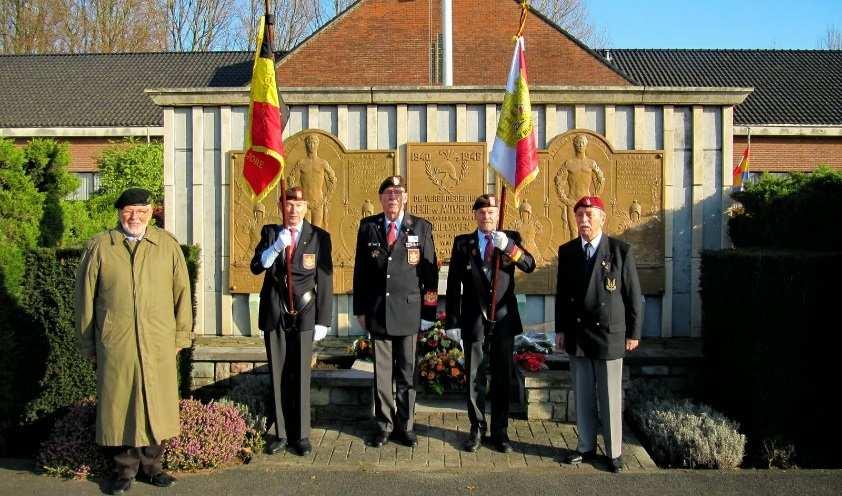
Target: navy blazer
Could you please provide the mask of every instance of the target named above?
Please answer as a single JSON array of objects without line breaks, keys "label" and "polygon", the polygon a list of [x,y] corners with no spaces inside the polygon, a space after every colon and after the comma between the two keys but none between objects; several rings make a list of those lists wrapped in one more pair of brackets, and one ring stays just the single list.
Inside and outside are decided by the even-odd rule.
[{"label": "navy blazer", "polygon": [[[296,330],[301,331],[313,330],[316,324],[330,327],[332,321],[333,283],[332,247],[329,233],[305,220],[303,224],[292,260],[291,270],[294,299],[298,305],[298,297],[311,290],[315,290],[316,298],[303,308],[295,308],[298,312],[295,323]],[[262,226],[261,239],[256,248],[250,266],[252,273],[257,275],[265,271],[264,281],[260,293],[260,300],[258,324],[260,329],[265,332],[284,329],[283,315],[285,306],[284,302],[288,299],[286,259],[283,253],[279,254],[272,265],[267,270],[261,263],[261,254],[274,243],[281,230],[281,225],[271,224]]]},{"label": "navy blazer", "polygon": [[[447,284],[446,313],[446,328],[460,328],[464,341],[478,341],[483,337],[485,320],[489,317],[489,305],[491,298],[491,282],[483,273],[483,261],[476,230],[469,234],[463,234],[455,237],[452,249]],[[496,285],[497,289],[495,295],[496,304],[495,333],[502,336],[511,336],[522,333],[523,329],[518,310],[514,288],[514,271],[516,267],[526,273],[532,273],[535,268],[535,261],[531,254],[523,248],[520,234],[515,231],[504,231],[510,241],[504,253],[495,249],[502,258]]]},{"label": "navy blazer", "polygon": [[432,321],[436,318],[438,270],[431,223],[424,219],[405,212],[395,244],[390,248],[386,242],[385,217],[383,213],[362,219],[358,229],[353,277],[353,315],[365,315],[367,331],[375,335],[404,336],[418,333],[421,319]]},{"label": "navy blazer", "polygon": [[635,262],[630,245],[618,239],[603,235],[590,267],[586,267],[581,239],[576,238],[560,246],[558,252],[558,269],[556,287],[555,318],[556,332],[565,334],[565,349],[569,355],[575,355],[578,344],[586,356],[593,359],[616,359],[625,356],[625,339],[640,339],[643,320],[643,298]]}]

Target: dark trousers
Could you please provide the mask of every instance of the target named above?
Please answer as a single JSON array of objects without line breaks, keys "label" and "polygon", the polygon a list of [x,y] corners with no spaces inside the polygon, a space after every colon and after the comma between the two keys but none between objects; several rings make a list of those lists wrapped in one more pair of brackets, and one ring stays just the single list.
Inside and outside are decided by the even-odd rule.
[{"label": "dark trousers", "polygon": [[[414,376],[415,371],[416,333],[408,336],[384,336],[372,335],[374,346],[374,367],[376,387],[375,404],[375,420],[381,432],[411,432],[414,427],[414,410],[416,394]],[[393,382],[395,387],[395,393],[393,394]]]},{"label": "dark trousers", "polygon": [[[485,412],[486,396],[491,400],[491,436],[496,439],[505,439],[508,423],[510,392],[513,367],[513,336],[494,335],[487,345],[488,350],[484,350],[485,339],[465,341],[465,354],[468,388],[467,409],[472,428],[478,428],[481,433],[485,433],[487,428]],[[489,374],[491,379],[490,394],[488,390]]]},{"label": "dark trousers", "polygon": [[162,472],[162,461],[163,449],[161,445],[152,445],[143,447],[129,447],[125,446],[111,447],[106,447],[106,450],[113,460],[115,464],[114,471],[115,477],[119,479],[130,479],[136,477],[140,468],[148,477]]},{"label": "dark trousers", "polygon": [[264,339],[270,371],[273,395],[273,399],[268,417],[270,423],[274,421],[277,437],[293,440],[308,439],[310,434],[310,404],[311,362],[314,330],[307,331],[272,331],[264,333]]}]

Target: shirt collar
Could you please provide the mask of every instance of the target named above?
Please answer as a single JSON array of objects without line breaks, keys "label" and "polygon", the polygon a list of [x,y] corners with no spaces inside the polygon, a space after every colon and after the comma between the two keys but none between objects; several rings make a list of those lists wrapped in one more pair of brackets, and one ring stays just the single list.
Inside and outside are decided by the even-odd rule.
[{"label": "shirt collar", "polygon": [[[595,253],[600,243],[604,233],[601,232],[599,235],[594,238],[589,242],[591,245]],[[581,244],[583,251],[585,248],[585,246],[588,242],[583,239],[584,238],[580,238]]]},{"label": "shirt collar", "polygon": [[[403,222],[403,217],[404,219],[405,212],[402,210],[397,218],[394,222],[396,225],[396,231],[399,230]],[[384,216],[384,229],[385,227],[387,234],[390,222],[385,216],[385,213]]]}]

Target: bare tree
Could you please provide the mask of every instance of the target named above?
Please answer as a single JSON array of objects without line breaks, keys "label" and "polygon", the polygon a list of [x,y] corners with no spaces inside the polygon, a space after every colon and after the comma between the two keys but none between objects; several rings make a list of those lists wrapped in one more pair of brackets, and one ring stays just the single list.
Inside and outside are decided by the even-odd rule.
[{"label": "bare tree", "polygon": [[[321,0],[277,0],[270,3],[275,17],[274,34],[274,49],[286,51],[293,48],[324,24],[357,0],[332,0],[328,2]],[[241,6],[235,23],[239,35],[232,45],[239,49],[254,49],[257,25],[264,13],[264,0],[244,0],[245,5]]]},{"label": "bare tree", "polygon": [[3,20],[0,35],[0,46],[3,53],[54,53],[113,52],[159,50],[164,49],[164,39],[158,12],[152,0],[0,0],[0,14]]},{"label": "bare tree", "polygon": [[834,25],[829,25],[824,36],[819,39],[817,44],[817,48],[827,50],[842,50],[842,32]]},{"label": "bare tree", "polygon": [[216,49],[227,49],[237,36],[233,31],[233,12],[239,9],[234,0],[159,0],[161,9],[164,13],[167,33],[167,48],[176,51],[204,51]]},{"label": "bare tree", "polygon": [[609,38],[605,28],[599,29],[591,22],[585,0],[532,0],[530,3],[533,8],[539,11],[559,26],[584,43],[592,47],[603,47],[609,45]]}]

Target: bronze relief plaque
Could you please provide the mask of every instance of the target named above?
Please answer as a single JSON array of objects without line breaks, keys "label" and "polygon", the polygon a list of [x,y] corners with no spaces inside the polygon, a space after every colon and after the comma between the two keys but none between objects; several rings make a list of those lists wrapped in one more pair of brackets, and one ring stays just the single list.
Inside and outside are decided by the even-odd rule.
[{"label": "bronze relief plaque", "polygon": [[485,143],[410,143],[406,145],[407,155],[407,181],[409,196],[407,208],[410,213],[425,218],[433,224],[434,240],[439,262],[446,263],[449,259],[453,240],[456,235],[470,232],[476,229],[472,208],[474,200],[485,191],[487,161]]},{"label": "bronze relief plaque", "polygon": [[[284,175],[288,186],[301,186],[308,201],[307,221],[326,230],[331,234],[334,269],[334,293],[347,293],[351,292],[354,254],[357,229],[361,218],[380,211],[377,190],[382,178],[396,173],[395,153],[391,151],[365,150],[346,150],[337,138],[321,130],[307,129],[285,139],[286,164]],[[262,276],[253,276],[249,269],[249,263],[259,239],[262,225],[281,222],[277,205],[280,192],[278,187],[260,204],[252,205],[250,190],[242,177],[242,152],[233,152],[231,156],[230,265],[229,287],[232,293],[258,293],[262,282]]]},{"label": "bronze relief plaque", "polygon": [[557,246],[578,237],[572,206],[584,195],[598,195],[605,201],[607,211],[606,234],[631,242],[645,294],[662,294],[664,287],[663,162],[663,153],[659,151],[614,151],[602,136],[588,130],[576,129],[555,137],[546,150],[539,151],[540,175],[522,192],[520,207],[515,207],[515,201],[507,201],[506,227],[520,231],[526,248],[536,257],[536,271],[529,275],[518,273],[518,292],[548,294],[554,293]]}]

